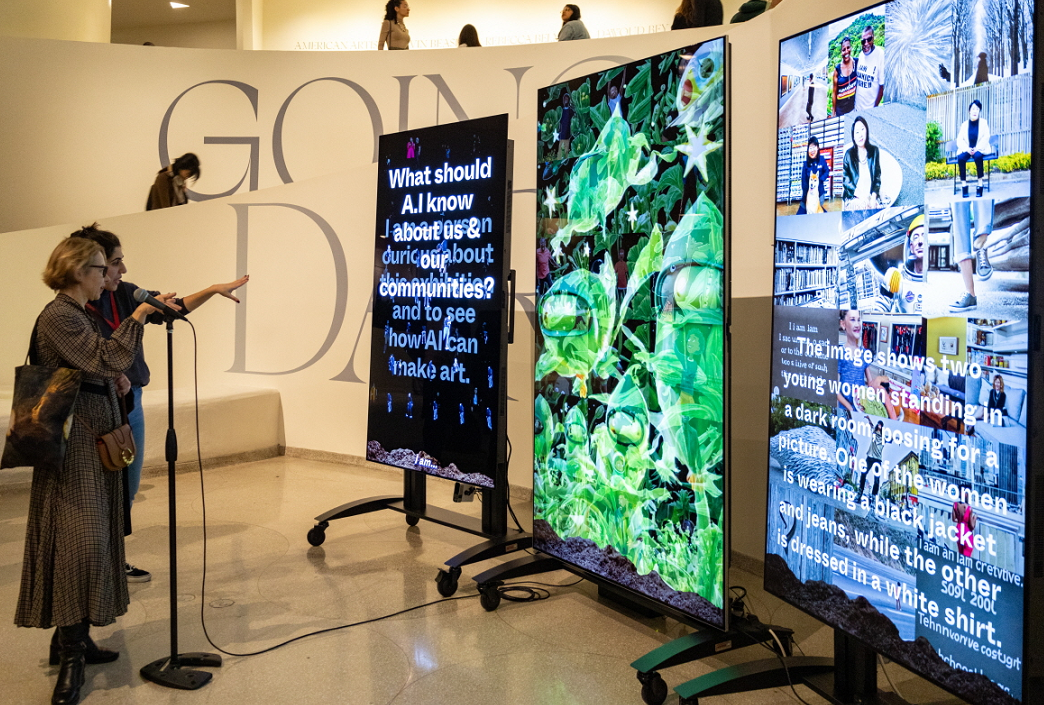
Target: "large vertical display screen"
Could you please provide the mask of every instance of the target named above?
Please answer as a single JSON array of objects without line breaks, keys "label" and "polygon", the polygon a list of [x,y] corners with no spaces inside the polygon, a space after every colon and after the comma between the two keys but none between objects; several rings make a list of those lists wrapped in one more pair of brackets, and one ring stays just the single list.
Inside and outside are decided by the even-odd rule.
[{"label": "large vertical display screen", "polygon": [[723,327],[727,285],[725,209],[725,41],[720,38],[542,89],[538,95],[537,344],[535,361],[534,546],[593,576],[656,601],[669,613],[724,627],[726,531],[725,492],[725,332]]},{"label": "large vertical display screen", "polygon": [[894,0],[781,41],[779,51],[774,298],[766,568],[765,588],[974,704],[1019,702],[1023,695],[1023,630],[1027,501],[1027,448],[1030,261],[1030,173],[1033,96],[1034,3],[1030,0]]},{"label": "large vertical display screen", "polygon": [[506,327],[504,286],[508,268],[507,206],[510,195],[511,143],[507,138],[508,116],[498,116],[380,136],[379,147],[367,448],[368,460],[491,488],[504,450]]}]

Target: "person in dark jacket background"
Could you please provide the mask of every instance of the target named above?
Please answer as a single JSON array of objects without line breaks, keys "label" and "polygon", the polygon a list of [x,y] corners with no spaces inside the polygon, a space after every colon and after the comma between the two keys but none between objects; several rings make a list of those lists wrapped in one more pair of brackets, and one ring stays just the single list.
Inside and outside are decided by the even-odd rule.
[{"label": "person in dark jacket background", "polygon": [[[815,136],[810,136],[808,143],[806,160],[801,173],[802,197],[797,211],[798,215],[802,214],[823,212],[822,202],[827,198],[827,186],[830,176],[830,169],[824,157],[820,152],[820,146],[818,140]],[[811,201],[808,199],[813,180],[815,176],[816,187]]]},{"label": "person in dark jacket background", "polygon": [[175,160],[172,164],[165,167],[159,171],[147,199],[146,210],[151,210],[187,204],[187,184],[190,179],[194,182],[199,178],[201,171],[199,158],[194,153],[186,153]]},{"label": "person in dark jacket background", "polygon": [[683,0],[676,12],[671,28],[673,30],[719,25],[723,23],[723,8],[720,0]]},{"label": "person in dark jacket background", "polygon": [[852,127],[852,145],[845,153],[843,163],[843,197],[845,210],[859,210],[876,209],[882,207],[880,195],[882,176],[879,148],[872,144],[870,140],[868,123],[863,116],[855,117]]}]

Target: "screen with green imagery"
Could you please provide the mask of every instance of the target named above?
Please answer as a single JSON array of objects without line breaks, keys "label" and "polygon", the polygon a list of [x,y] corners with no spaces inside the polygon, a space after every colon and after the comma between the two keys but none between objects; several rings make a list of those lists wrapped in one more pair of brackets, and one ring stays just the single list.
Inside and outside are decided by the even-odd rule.
[{"label": "screen with green imagery", "polygon": [[726,43],[719,38],[542,89],[538,96],[537,331],[535,365],[534,546],[587,574],[654,601],[670,614],[724,628],[727,542],[726,513],[726,340],[724,326],[728,276],[725,207]]}]

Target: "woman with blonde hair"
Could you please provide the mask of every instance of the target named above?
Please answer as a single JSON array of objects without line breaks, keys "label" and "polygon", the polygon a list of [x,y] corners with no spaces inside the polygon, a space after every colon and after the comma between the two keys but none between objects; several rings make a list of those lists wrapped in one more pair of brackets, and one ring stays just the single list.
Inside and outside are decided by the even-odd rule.
[{"label": "woman with blonde hair", "polygon": [[[30,357],[34,364],[80,370],[84,373],[74,406],[64,459],[60,466],[36,466],[33,470],[24,555],[15,624],[22,627],[57,628],[52,644],[52,661],[57,660],[60,668],[52,700],[53,705],[74,705],[79,702],[86,663],[103,663],[115,660],[119,653],[97,647],[89,637],[90,626],[106,626],[125,613],[129,602],[124,553],[124,506],[121,473],[105,470],[95,441],[122,424],[116,381],[133,362],[141,345],[144,319],[156,309],[146,304],[139,305],[106,340],[84,306],[100,297],[107,280],[107,266],[101,245],[79,237],[62,240],[51,254],[43,275],[44,283],[57,294],[39,316],[30,341]],[[158,297],[166,302],[170,294]]]},{"label": "woman with blonde hair", "polygon": [[719,25],[723,24],[723,8],[720,0],[682,0],[680,5],[677,9],[671,28],[673,30]]}]

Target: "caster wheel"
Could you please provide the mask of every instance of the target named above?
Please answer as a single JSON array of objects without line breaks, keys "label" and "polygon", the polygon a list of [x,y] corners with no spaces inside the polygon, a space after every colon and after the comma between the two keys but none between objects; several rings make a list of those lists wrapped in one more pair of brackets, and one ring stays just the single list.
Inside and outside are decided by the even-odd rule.
[{"label": "caster wheel", "polygon": [[653,671],[646,674],[639,673],[638,678],[642,682],[641,695],[643,702],[649,705],[661,705],[666,699],[668,692],[667,686],[661,675],[657,671]]},{"label": "caster wheel", "polygon": [[453,567],[448,570],[440,570],[436,579],[438,592],[442,597],[450,597],[455,593],[458,587],[458,580],[462,570],[458,567]]},{"label": "caster wheel", "polygon": [[482,606],[486,611],[490,612],[494,611],[498,608],[501,601],[501,596],[499,590],[500,582],[493,582],[479,586],[480,598],[480,602]]},{"label": "caster wheel", "polygon": [[406,523],[410,526],[415,526],[419,524],[420,518],[415,516],[406,515]]},{"label": "caster wheel", "polygon": [[311,546],[319,546],[323,544],[325,540],[325,530],[328,525],[326,522],[322,522],[308,531],[307,536],[307,540]]}]

